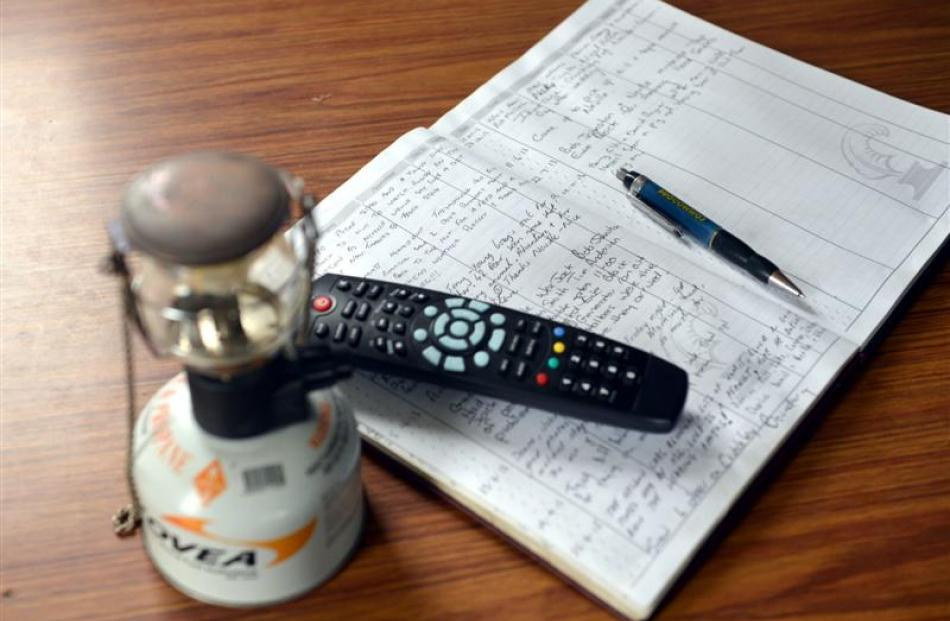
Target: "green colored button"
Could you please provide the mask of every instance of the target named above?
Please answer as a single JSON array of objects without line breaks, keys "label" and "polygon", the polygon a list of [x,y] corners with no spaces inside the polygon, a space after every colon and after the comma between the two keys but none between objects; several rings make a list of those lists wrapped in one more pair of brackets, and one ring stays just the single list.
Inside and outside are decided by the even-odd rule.
[{"label": "green colored button", "polygon": [[552,369],[557,369],[559,366],[560,362],[558,358],[554,357],[549,357],[547,361],[547,364],[548,368]]}]

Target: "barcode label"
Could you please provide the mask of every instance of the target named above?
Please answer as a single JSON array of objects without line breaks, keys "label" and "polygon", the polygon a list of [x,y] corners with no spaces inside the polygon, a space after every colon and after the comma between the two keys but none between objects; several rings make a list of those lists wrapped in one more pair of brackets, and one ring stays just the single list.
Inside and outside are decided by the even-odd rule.
[{"label": "barcode label", "polygon": [[268,487],[279,487],[285,485],[285,480],[282,465],[278,464],[272,464],[242,471],[245,490],[248,493],[252,493]]}]

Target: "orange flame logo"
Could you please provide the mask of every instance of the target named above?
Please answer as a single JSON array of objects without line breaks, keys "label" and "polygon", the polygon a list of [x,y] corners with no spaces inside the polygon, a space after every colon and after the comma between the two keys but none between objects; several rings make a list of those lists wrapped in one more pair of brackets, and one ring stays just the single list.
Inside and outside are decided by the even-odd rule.
[{"label": "orange flame logo", "polygon": [[245,540],[222,537],[209,532],[204,528],[211,520],[166,514],[161,517],[165,521],[191,533],[226,544],[265,548],[273,550],[277,555],[268,566],[275,566],[290,558],[300,550],[309,540],[317,526],[317,519],[313,518],[310,522],[301,528],[285,536],[267,540]]}]

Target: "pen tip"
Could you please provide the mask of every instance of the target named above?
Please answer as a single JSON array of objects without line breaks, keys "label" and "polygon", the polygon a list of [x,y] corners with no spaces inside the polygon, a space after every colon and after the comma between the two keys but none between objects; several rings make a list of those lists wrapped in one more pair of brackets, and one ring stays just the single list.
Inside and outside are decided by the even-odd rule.
[{"label": "pen tip", "polygon": [[616,176],[620,181],[624,181],[629,174],[631,172],[626,169],[622,167],[615,172]]},{"label": "pen tip", "polygon": [[805,297],[803,292],[786,276],[779,270],[775,270],[769,277],[768,282],[791,294],[801,298]]}]

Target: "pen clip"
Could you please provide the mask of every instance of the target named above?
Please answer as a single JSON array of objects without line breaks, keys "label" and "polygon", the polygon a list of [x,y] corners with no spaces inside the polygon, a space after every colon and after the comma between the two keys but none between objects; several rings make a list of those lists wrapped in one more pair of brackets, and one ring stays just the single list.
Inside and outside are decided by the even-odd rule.
[{"label": "pen clip", "polygon": [[652,208],[633,196],[628,196],[632,205],[662,228],[676,237],[681,239],[685,238],[685,233],[676,222],[664,214]]}]

